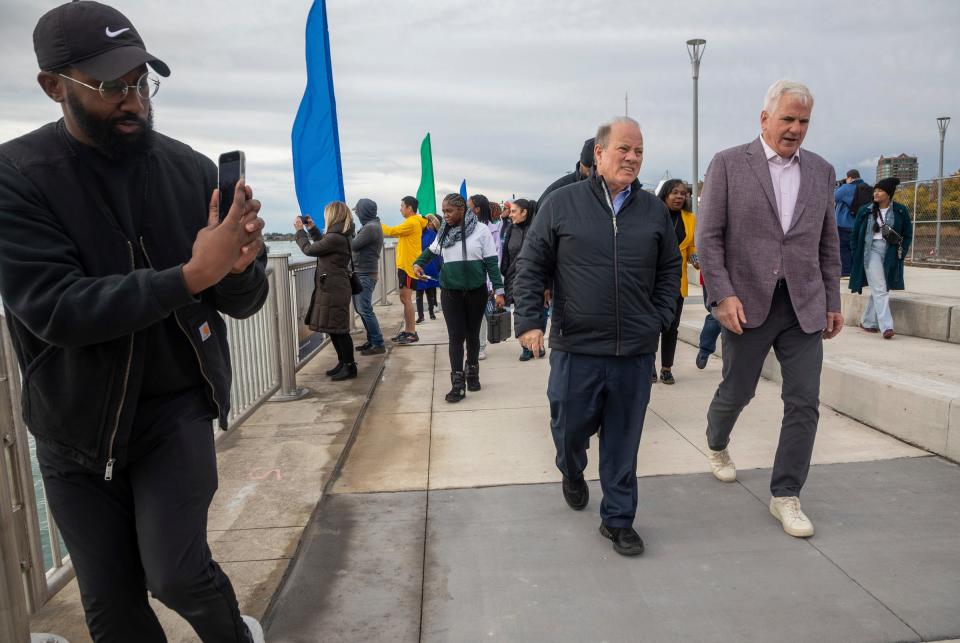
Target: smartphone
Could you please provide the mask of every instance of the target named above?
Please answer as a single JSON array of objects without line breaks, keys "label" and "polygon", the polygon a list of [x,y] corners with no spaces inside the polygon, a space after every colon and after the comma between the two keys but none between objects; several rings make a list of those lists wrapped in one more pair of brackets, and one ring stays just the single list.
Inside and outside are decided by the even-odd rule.
[{"label": "smartphone", "polygon": [[218,168],[218,184],[220,193],[219,208],[219,220],[223,222],[232,204],[237,182],[245,178],[245,155],[241,150],[220,154]]}]

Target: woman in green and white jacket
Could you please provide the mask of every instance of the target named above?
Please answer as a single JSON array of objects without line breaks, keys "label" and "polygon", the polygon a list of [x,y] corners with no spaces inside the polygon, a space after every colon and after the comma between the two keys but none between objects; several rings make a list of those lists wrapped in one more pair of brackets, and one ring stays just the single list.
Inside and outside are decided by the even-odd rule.
[{"label": "woman in green and white jacket", "polygon": [[[497,306],[502,308],[504,304],[503,281],[499,270],[495,243],[487,226],[479,224],[474,213],[468,212],[465,200],[458,194],[448,194],[442,202],[443,222],[435,240],[414,263],[414,274],[419,280],[424,277],[424,267],[437,257],[442,257],[442,266],[440,274],[441,306],[448,331],[452,389],[445,397],[447,402],[458,402],[465,397],[465,387],[471,391],[480,391],[479,370],[480,329],[488,296],[486,282],[488,276],[494,289]],[[464,368],[464,344],[466,344],[466,364]]]}]

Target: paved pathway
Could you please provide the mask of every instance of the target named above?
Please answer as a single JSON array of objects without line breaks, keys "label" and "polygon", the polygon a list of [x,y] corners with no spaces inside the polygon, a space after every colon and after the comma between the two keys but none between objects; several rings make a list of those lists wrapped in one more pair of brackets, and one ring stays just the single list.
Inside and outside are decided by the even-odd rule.
[{"label": "paved pathway", "polygon": [[[453,406],[442,401],[449,384],[443,323],[424,326],[423,344],[393,349],[342,472],[306,530],[296,560],[267,620],[270,641],[910,641],[946,639],[960,635],[960,514],[955,507],[960,488],[960,468],[824,408],[804,505],[817,527],[817,536],[804,541],[788,537],[767,511],[769,475],[782,408],[777,385],[762,380],[755,399],[741,417],[731,449],[741,473],[738,483],[724,486],[706,473],[703,417],[720,374],[718,359],[699,372],[693,365],[694,349],[680,345],[675,386],[655,385],[639,454],[640,506],[636,525],[648,547],[638,560],[618,556],[598,533],[599,485],[592,481],[590,506],[583,512],[571,512],[562,499],[548,426],[547,360],[520,363],[515,341],[490,347],[481,372],[484,390]],[[586,476],[596,480],[596,446]]]}]

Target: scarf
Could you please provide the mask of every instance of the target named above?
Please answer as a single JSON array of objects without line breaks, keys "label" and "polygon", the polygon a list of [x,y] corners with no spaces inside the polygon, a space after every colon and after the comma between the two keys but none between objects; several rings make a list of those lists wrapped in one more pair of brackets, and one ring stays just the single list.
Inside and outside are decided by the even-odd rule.
[{"label": "scarf", "polygon": [[441,242],[441,248],[449,248],[469,237],[473,232],[478,222],[475,214],[471,212],[467,212],[461,225],[455,227],[451,227],[444,221],[438,232]]}]

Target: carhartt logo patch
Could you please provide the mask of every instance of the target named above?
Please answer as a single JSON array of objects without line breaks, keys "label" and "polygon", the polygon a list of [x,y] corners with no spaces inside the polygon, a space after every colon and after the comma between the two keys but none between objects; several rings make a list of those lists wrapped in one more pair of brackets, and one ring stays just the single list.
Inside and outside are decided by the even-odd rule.
[{"label": "carhartt logo patch", "polygon": [[201,340],[204,341],[208,340],[212,335],[211,329],[210,328],[208,322],[204,322],[204,323],[200,325],[198,329],[201,337]]}]

